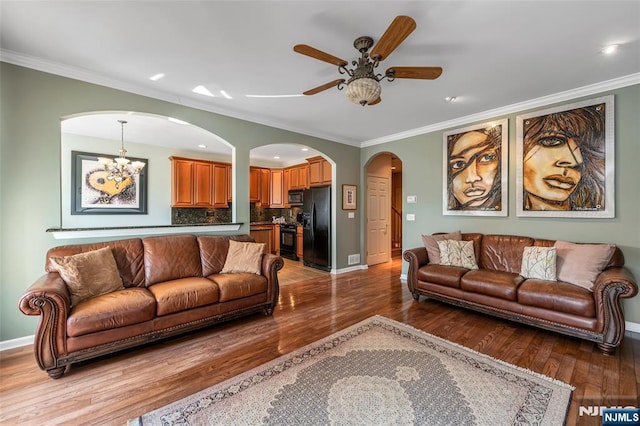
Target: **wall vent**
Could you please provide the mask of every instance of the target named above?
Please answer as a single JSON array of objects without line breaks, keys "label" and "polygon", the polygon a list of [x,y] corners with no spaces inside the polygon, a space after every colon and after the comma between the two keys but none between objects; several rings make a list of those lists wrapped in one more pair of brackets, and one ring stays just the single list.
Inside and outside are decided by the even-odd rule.
[{"label": "wall vent", "polygon": [[348,265],[360,264],[360,254],[353,254],[348,256]]}]

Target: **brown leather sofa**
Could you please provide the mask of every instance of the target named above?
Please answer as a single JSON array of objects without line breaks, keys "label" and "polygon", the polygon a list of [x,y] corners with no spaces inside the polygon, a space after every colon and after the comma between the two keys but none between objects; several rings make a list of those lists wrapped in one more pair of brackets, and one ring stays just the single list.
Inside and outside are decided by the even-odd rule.
[{"label": "brown leather sofa", "polygon": [[462,241],[473,241],[475,258],[479,269],[475,270],[430,263],[426,247],[421,247],[405,251],[403,257],[409,264],[407,279],[408,288],[416,301],[421,295],[488,314],[595,342],[603,353],[608,355],[613,353],[622,340],[625,330],[624,317],[620,299],[633,297],[639,290],[629,270],[624,267],[624,258],[620,248],[616,248],[607,266],[598,276],[592,291],[566,282],[525,279],[519,275],[525,246],[552,247],[555,241],[505,235],[485,235],[478,233],[462,233]]},{"label": "brown leather sofa", "polygon": [[[262,255],[261,275],[249,273],[219,274],[225,263],[230,239],[238,241],[254,241],[249,235],[220,236],[171,235],[56,247],[49,250],[46,257],[46,274],[29,287],[20,300],[19,307],[24,314],[41,316],[34,338],[34,352],[39,366],[53,378],[59,378],[66,372],[71,364],[250,314],[261,312],[271,316],[278,299],[279,291],[277,272],[284,266],[283,258],[270,254]],[[107,246],[111,248],[125,289],[85,300],[72,307],[68,288],[52,262],[51,257],[67,256],[99,249]]]}]

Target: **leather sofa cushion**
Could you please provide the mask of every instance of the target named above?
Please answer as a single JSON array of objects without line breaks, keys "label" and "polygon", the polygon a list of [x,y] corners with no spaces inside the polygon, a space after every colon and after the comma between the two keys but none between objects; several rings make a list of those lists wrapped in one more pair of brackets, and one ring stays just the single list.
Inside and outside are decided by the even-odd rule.
[{"label": "leather sofa cushion", "polygon": [[479,264],[480,268],[498,271],[502,271],[519,274],[521,268],[524,247],[534,245],[534,238],[504,235],[484,235],[482,238],[482,246]]},{"label": "leather sofa cushion", "polygon": [[421,281],[432,283],[455,288],[460,288],[460,279],[468,270],[468,269],[460,267],[440,265],[441,264],[427,264],[427,265],[420,267],[417,273],[418,280]]},{"label": "leather sofa cushion", "polygon": [[264,276],[251,273],[235,273],[233,274],[215,274],[207,277],[216,282],[220,291],[220,296],[219,301],[224,302],[267,292],[267,280]]},{"label": "leather sofa cushion", "polygon": [[528,279],[521,284],[518,289],[517,299],[520,304],[539,307],[542,308],[592,318],[596,316],[595,303],[593,293],[586,289],[572,284],[559,281],[551,281],[532,279]]},{"label": "leather sofa cushion", "polygon": [[165,282],[152,285],[149,289],[157,301],[157,315],[160,316],[218,302],[220,293],[217,284],[208,279],[199,277],[190,277]]},{"label": "leather sofa cushion", "polygon": [[199,248],[195,235],[174,235],[168,236],[149,237],[142,240],[144,248],[144,262],[147,287],[157,283],[180,279],[190,277],[203,277]]},{"label": "leather sofa cushion", "polygon": [[154,318],[156,310],[156,300],[148,290],[143,288],[130,288],[87,299],[71,309],[67,322],[67,335],[73,337],[123,327],[151,320]]},{"label": "leather sofa cushion", "polygon": [[466,273],[460,280],[460,288],[466,291],[482,294],[507,300],[517,300],[517,288],[524,280],[519,274],[515,273],[488,270],[484,269],[472,270]]}]

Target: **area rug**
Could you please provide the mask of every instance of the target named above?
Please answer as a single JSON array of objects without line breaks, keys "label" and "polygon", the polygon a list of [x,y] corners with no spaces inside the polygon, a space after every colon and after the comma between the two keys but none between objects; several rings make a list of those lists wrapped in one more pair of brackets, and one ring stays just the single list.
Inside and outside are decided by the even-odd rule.
[{"label": "area rug", "polygon": [[129,421],[129,425],[365,425],[530,425],[562,425],[565,421],[573,388],[564,383],[487,356],[384,317],[375,316],[328,337],[191,396]]}]

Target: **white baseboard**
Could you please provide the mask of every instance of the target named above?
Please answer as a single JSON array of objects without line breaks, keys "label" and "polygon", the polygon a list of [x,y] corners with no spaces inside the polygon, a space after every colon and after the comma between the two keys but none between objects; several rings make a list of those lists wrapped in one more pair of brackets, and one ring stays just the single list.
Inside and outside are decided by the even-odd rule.
[{"label": "white baseboard", "polygon": [[407,274],[401,274],[400,276],[400,280],[403,282],[407,282]]},{"label": "white baseboard", "polygon": [[355,271],[364,270],[368,269],[368,265],[356,265],[345,268],[337,269],[333,269],[331,270],[331,274],[336,275]]},{"label": "white baseboard", "polygon": [[627,321],[625,321],[625,327],[626,331],[630,331],[631,332],[640,334],[640,323],[635,323]]},{"label": "white baseboard", "polygon": [[29,345],[33,343],[34,339],[34,335],[27,336],[18,338],[6,341],[0,341],[0,352],[2,351],[20,347]]}]

